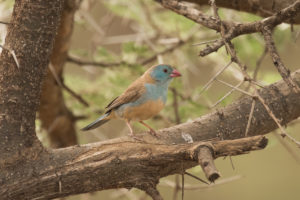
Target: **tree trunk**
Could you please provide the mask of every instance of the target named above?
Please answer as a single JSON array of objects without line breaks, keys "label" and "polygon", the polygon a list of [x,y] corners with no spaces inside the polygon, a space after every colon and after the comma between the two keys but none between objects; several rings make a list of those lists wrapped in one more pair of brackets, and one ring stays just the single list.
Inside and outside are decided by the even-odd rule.
[{"label": "tree trunk", "polygon": [[11,25],[8,26],[8,31],[5,42],[5,48],[15,52],[19,65],[19,69],[10,51],[4,49],[0,58],[0,131],[1,144],[0,149],[1,155],[0,168],[26,160],[35,159],[44,150],[35,133],[35,117],[39,102],[41,84],[47,68],[49,56],[52,50],[53,42],[60,17],[63,1],[57,0],[52,1],[34,0],[16,0],[12,16]]},{"label": "tree trunk", "polygon": [[56,78],[58,78],[60,82],[63,82],[63,67],[65,63],[71,41],[71,36],[73,31],[73,27],[74,15],[77,8],[77,3],[73,0],[65,0],[64,7],[61,18],[61,22],[56,36],[54,45],[50,61],[51,65],[50,67],[53,67],[52,71],[48,68],[46,77],[44,80],[42,90],[41,101],[39,109],[39,117],[42,123],[42,127],[47,130],[50,142],[50,146],[53,148],[65,147],[77,144],[77,139],[75,125],[75,118],[72,113],[65,104],[63,95],[62,86],[57,82]]}]

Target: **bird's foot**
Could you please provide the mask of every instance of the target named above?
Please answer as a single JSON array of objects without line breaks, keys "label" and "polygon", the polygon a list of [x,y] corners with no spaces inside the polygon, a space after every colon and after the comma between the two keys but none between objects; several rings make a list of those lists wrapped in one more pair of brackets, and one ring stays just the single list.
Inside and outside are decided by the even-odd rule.
[{"label": "bird's foot", "polygon": [[158,137],[158,135],[155,130],[151,128],[150,130],[149,128],[149,133],[155,137],[159,138]]},{"label": "bird's foot", "polygon": [[137,136],[131,133],[127,135],[135,140],[142,142],[143,141],[142,138],[140,138]]}]

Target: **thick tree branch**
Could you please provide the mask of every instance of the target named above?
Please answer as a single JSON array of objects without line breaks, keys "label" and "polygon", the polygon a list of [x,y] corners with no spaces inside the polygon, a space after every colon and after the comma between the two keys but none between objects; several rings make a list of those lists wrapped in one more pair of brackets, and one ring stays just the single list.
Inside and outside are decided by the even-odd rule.
[{"label": "thick tree branch", "polygon": [[[243,11],[251,13],[262,16],[263,17],[268,17],[296,2],[298,0],[251,0],[243,1],[221,0],[216,0],[216,4],[220,7],[222,7],[232,9],[239,11]],[[184,0],[187,2],[191,2],[197,4],[201,6],[205,5],[209,5],[209,1],[207,0]],[[290,23],[300,24],[300,14],[298,14],[291,20],[285,20],[285,22]],[[163,0],[155,0],[160,2]]]},{"label": "thick tree branch", "polygon": [[156,186],[160,178],[171,174],[180,173],[184,170],[197,165],[199,161],[198,153],[204,148],[210,147],[213,155],[213,159],[226,155],[236,155],[249,152],[247,151],[262,149],[267,145],[267,140],[263,135],[250,138],[245,138],[232,141],[199,142],[191,144],[173,145],[156,144],[132,142],[130,138],[125,138],[77,147],[76,146],[64,149],[54,150],[47,156],[50,160],[51,164],[43,163],[39,161],[45,161],[45,156],[37,160],[38,165],[35,165],[35,178],[31,176],[25,178],[20,182],[15,180],[7,182],[6,187],[0,187],[0,196],[5,199],[19,199],[20,196],[25,194],[26,199],[47,199],[66,196],[72,194],[115,188],[130,188],[134,187],[143,190],[153,198],[158,200],[162,199],[157,190]]}]

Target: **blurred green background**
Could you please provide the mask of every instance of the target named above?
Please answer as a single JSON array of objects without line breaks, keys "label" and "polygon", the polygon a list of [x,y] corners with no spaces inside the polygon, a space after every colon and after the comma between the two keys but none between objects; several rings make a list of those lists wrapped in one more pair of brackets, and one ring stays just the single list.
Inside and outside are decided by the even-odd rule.
[{"label": "blurred green background", "polygon": [[[218,34],[168,10],[151,1],[131,0],[132,1],[112,0],[108,1],[84,0],[75,16],[75,24],[71,47],[69,54],[73,57],[92,61],[109,63],[121,61],[125,64],[105,68],[86,65],[80,66],[71,63],[67,63],[64,70],[64,80],[67,85],[83,97],[90,105],[87,109],[68,93],[64,93],[67,105],[75,115],[83,115],[89,118],[77,122],[79,143],[84,144],[127,135],[128,129],[123,121],[112,121],[97,129],[84,134],[78,130],[96,118],[107,104],[126,89],[128,85],[143,73],[151,65],[159,63],[167,63],[175,66],[184,76],[172,82],[171,87],[176,88],[178,94],[180,122],[185,122],[211,112],[215,109],[229,104],[243,95],[236,91],[215,107],[210,108],[231,89],[215,81],[203,94],[198,95],[202,88],[218,70],[225,66],[230,60],[224,48],[205,57],[198,57],[199,52],[204,46],[193,46],[193,44],[219,38]],[[274,133],[268,134],[269,144],[266,149],[245,155],[232,157],[234,170],[229,158],[216,160],[216,165],[222,176],[216,183],[209,186],[185,176],[185,199],[195,199],[210,200],[223,199],[238,200],[242,199],[249,200],[257,199],[262,200],[300,200],[300,150],[287,140],[283,140]],[[296,37],[299,33],[300,26],[294,26],[293,32],[289,24],[282,24],[274,30],[275,43],[285,64],[292,72],[299,68],[300,40]],[[239,37],[233,40],[236,49],[241,60],[248,65],[248,72],[253,76],[258,62],[264,51],[264,42],[261,34],[253,34]],[[149,199],[142,191],[121,189],[105,191],[65,198],[70,200],[123,199]],[[176,124],[173,105],[174,97],[173,93],[169,91],[167,106],[158,117],[148,120],[149,124],[158,129],[171,126]],[[272,64],[270,57],[267,55],[262,58],[262,62],[256,77],[262,83],[267,85],[281,79],[280,75]],[[226,9],[219,9],[222,19],[246,22],[258,20],[258,16]],[[234,85],[241,81],[243,77],[237,66],[232,64],[219,78]],[[173,199],[175,175],[161,179],[159,189],[165,199]],[[0,20],[9,19],[13,5],[13,1],[0,1]],[[177,44],[180,40],[185,41],[183,45],[165,54],[158,56],[155,61],[144,65],[139,64],[144,60],[160,52]],[[294,137],[300,140],[298,132],[300,125],[298,119],[287,127],[287,131]],[[39,121],[37,119],[37,130],[39,138],[47,145],[47,132],[41,129]],[[194,167],[189,172],[205,179],[200,167]],[[0,25],[0,42],[3,43],[6,31],[5,26]],[[134,128],[139,131],[145,131],[144,127],[134,123]],[[210,7],[200,7],[203,12],[211,14]],[[241,87],[247,89],[247,82]],[[180,191],[176,199],[180,199]]]}]

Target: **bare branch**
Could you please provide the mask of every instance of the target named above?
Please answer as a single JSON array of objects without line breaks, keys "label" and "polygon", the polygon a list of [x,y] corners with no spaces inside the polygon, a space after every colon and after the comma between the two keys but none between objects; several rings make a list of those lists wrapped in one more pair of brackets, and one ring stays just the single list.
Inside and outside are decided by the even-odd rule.
[{"label": "bare branch", "polygon": [[68,55],[67,60],[67,62],[73,63],[79,65],[88,65],[102,67],[111,67],[118,66],[124,64],[126,64],[126,62],[120,62],[106,63],[100,62],[88,61],[84,61],[78,58],[76,58],[72,56]]},{"label": "bare branch", "polygon": [[216,168],[214,164],[213,157],[213,152],[210,147],[201,147],[198,154],[198,161],[202,168],[207,178],[210,182],[213,182],[221,176],[219,172]]},{"label": "bare branch", "polygon": [[[48,199],[98,190],[117,188],[130,188],[134,187],[143,190],[155,200],[161,200],[162,198],[156,188],[159,178],[173,174],[182,173],[182,171],[197,165],[197,161],[205,165],[205,160],[199,154],[199,149],[201,154],[201,149],[211,147],[212,154],[214,159],[227,155],[237,155],[246,153],[253,150],[263,149],[267,144],[267,139],[263,136],[254,136],[256,137],[245,138],[234,140],[229,140],[209,142],[196,142],[192,144],[170,145],[139,142],[132,142],[132,139],[127,137],[106,141],[101,143],[91,144],[79,147],[74,146],[67,148],[52,151],[40,156],[39,159],[32,163],[38,178],[38,179],[28,176],[22,177],[22,182],[15,181],[6,183],[6,187],[0,187],[0,194],[5,200],[8,196],[12,199],[16,199],[25,193],[27,199],[41,198]],[[45,159],[52,159],[52,164],[40,162]],[[76,181],[76,184],[70,184],[74,182],[74,177],[80,177],[80,181]],[[61,181],[61,191],[59,191],[59,181]],[[30,173],[25,170],[23,170],[23,174]],[[64,187],[64,186],[72,185],[72,187]],[[88,183],[92,183],[93,187]],[[126,173],[123,172],[126,168]],[[142,154],[139,152],[146,152]]]},{"label": "bare branch", "polygon": [[255,71],[254,69],[253,78],[254,81],[258,79],[257,78],[258,72],[261,66],[263,60],[267,54],[268,50],[266,47],[265,47],[263,52],[256,62]]},{"label": "bare branch", "polygon": [[245,137],[249,136],[248,135],[248,132],[250,127],[252,118],[253,118],[253,114],[255,106],[256,100],[254,97],[253,99],[250,112],[248,120],[246,129],[245,133]]},{"label": "bare branch", "polygon": [[[215,16],[220,22],[220,30],[221,28],[220,34],[225,44],[226,49],[227,51],[230,55],[233,62],[237,63],[240,68],[242,71],[244,78],[244,80],[248,80],[251,83],[255,83],[251,80],[253,80],[249,75],[246,70],[247,66],[241,62],[237,56],[236,52],[233,45],[231,41],[227,41],[225,38],[225,30],[226,28],[224,24],[221,20],[218,14],[217,9],[215,2],[215,0],[211,0],[211,5]],[[274,114],[267,104],[266,104],[264,99],[263,98],[259,93],[256,87],[252,84],[250,84],[251,86],[254,90],[255,94],[260,102],[262,103],[268,114],[274,121],[277,125],[281,131],[282,136],[286,136],[299,147],[300,147],[300,142],[295,139],[286,133],[279,120]],[[295,6],[297,2],[299,3],[299,10],[300,8],[300,1],[296,1]],[[294,7],[291,8],[294,9]],[[271,51],[271,49],[268,50]]]},{"label": "bare branch", "polygon": [[237,88],[239,88],[244,82],[244,80],[241,81],[228,92],[221,98],[213,105],[210,107],[213,108],[216,106],[226,98],[233,93],[236,89]]},{"label": "bare branch", "polygon": [[181,122],[181,120],[178,108],[178,94],[176,88],[170,88],[171,92],[172,90],[173,96],[173,107],[175,119],[176,124],[180,124]]},{"label": "bare branch", "polygon": [[20,65],[14,50],[8,49],[10,48],[5,47],[2,45],[0,45],[0,48],[2,48],[6,50],[12,55],[14,60],[17,67],[20,68]]},{"label": "bare branch", "polygon": [[198,95],[198,98],[213,82],[214,81],[215,81],[218,76],[232,64],[232,61],[230,61],[230,62],[218,71],[209,81],[205,84],[201,90]]},{"label": "bare branch", "polygon": [[56,73],[56,72],[52,64],[50,62],[49,67],[49,68],[54,78],[59,86],[64,89],[72,96],[76,99],[82,104],[87,107],[89,107],[89,103],[83,99],[80,95],[76,94],[74,91],[64,84],[64,82],[62,82]]},{"label": "bare branch", "polygon": [[0,20],[0,24],[9,25],[12,23],[1,21]]},{"label": "bare branch", "polygon": [[[239,23],[228,21],[222,21],[225,30],[223,39],[219,39],[215,42],[208,46],[203,50],[200,53],[201,56],[205,56],[211,53],[216,51],[224,45],[224,41],[229,41],[238,36],[245,34],[249,34],[263,31],[262,30],[264,26],[269,26],[272,28],[285,21],[292,18],[298,14],[300,10],[300,1],[295,1],[294,3],[275,14],[259,21],[247,23]],[[221,32],[220,20],[216,16],[212,17],[204,14],[200,11],[186,3],[174,0],[162,0],[158,2],[160,2],[164,7],[172,10],[177,13],[182,15],[208,28]]]},{"label": "bare branch", "polygon": [[235,86],[232,85],[226,82],[219,79],[216,79],[216,81],[217,81],[229,87],[230,87],[234,90],[236,90],[240,92],[249,96],[253,97],[253,95],[239,88],[238,88],[241,84],[241,82]]},{"label": "bare branch", "polygon": [[199,181],[208,185],[210,184],[200,178],[194,175],[187,172],[184,173],[189,176],[195,178],[193,179],[199,180]]},{"label": "bare branch", "polygon": [[291,88],[295,90],[295,92],[300,92],[300,90],[299,86],[294,83],[290,76],[290,72],[284,65],[278,53],[273,40],[272,35],[271,28],[267,26],[266,26],[262,29],[262,33],[264,37],[266,43],[266,47],[272,58],[274,66],[275,66],[280,74],[284,80]]}]

